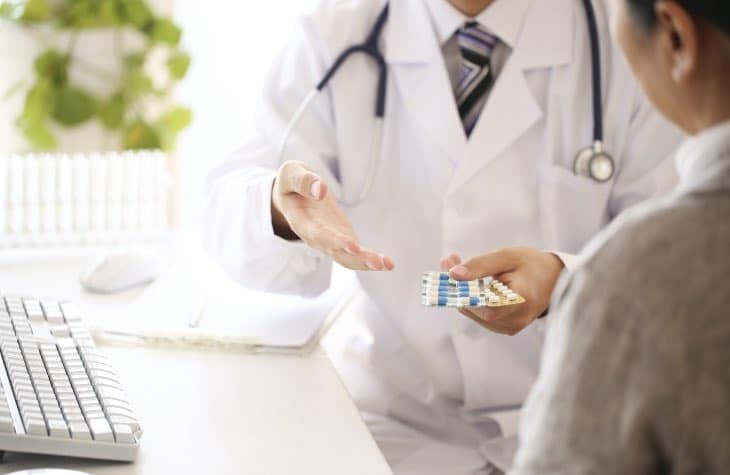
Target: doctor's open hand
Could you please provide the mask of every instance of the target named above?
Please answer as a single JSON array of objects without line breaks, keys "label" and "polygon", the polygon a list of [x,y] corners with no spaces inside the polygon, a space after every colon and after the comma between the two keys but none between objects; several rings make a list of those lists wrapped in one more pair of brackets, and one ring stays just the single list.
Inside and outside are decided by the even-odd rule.
[{"label": "doctor's open hand", "polygon": [[555,254],[527,247],[511,247],[475,257],[463,262],[458,255],[452,254],[440,261],[441,271],[448,271],[451,277],[458,280],[469,280],[488,276],[492,276],[503,282],[526,299],[526,303],[496,308],[459,308],[460,313],[470,318],[489,330],[502,334],[513,335],[525,328],[545,312],[549,305],[552,293],[564,264]]},{"label": "doctor's open hand", "polygon": [[274,232],[283,239],[294,240],[300,239],[310,246],[324,253],[343,266],[355,270],[391,270],[395,267],[392,259],[379,253],[363,248],[359,243],[351,224],[321,178],[299,161],[287,161],[280,166],[272,189],[271,210]]}]

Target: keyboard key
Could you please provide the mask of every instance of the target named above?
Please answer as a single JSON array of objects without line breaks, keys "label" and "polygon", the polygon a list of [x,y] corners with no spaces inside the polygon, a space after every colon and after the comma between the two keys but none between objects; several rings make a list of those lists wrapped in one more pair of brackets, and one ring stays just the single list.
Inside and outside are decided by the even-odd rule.
[{"label": "keyboard key", "polygon": [[71,333],[69,329],[66,325],[54,325],[50,327],[50,331],[53,336],[58,337],[67,337],[71,335]]},{"label": "keyboard key", "polygon": [[72,439],[83,440],[92,440],[91,434],[88,427],[83,420],[79,422],[69,422],[68,427]]},{"label": "keyboard key", "polygon": [[110,378],[107,376],[97,376],[95,375],[93,379],[93,383],[95,387],[106,387],[121,391],[123,391],[121,384],[115,379]]},{"label": "keyboard key", "polygon": [[100,406],[98,409],[85,410],[84,413],[87,419],[98,419],[105,418],[105,415]]},{"label": "keyboard key", "polygon": [[52,324],[61,324],[65,322],[61,313],[46,313],[46,317],[48,322]]},{"label": "keyboard key", "polygon": [[26,421],[26,432],[30,435],[41,435],[46,436],[48,435],[45,424],[42,419],[36,418],[31,418]]},{"label": "keyboard key", "polygon": [[65,454],[63,447],[94,440],[113,444],[126,445],[120,456],[127,459],[131,445],[136,445],[142,430],[127,401],[110,359],[98,351],[77,308],[73,305],[51,301],[40,301],[32,298],[0,297],[0,415],[0,433],[3,437],[18,438],[28,437],[25,442],[41,453]]},{"label": "keyboard key", "polygon": [[126,402],[127,398],[123,391],[101,385],[97,386],[97,391],[102,400],[103,401],[107,399],[113,399]]},{"label": "keyboard key", "polygon": [[0,416],[0,433],[15,433],[15,430],[12,418],[10,416],[6,416],[2,415],[4,416]]},{"label": "keyboard key", "polygon": [[78,412],[73,412],[69,413],[66,415],[66,419],[69,423],[69,425],[73,423],[83,423],[85,424],[86,419],[82,414],[80,411]]},{"label": "keyboard key", "polygon": [[111,416],[109,419],[113,425],[120,424],[124,424],[129,426],[132,432],[137,432],[142,430],[137,420],[133,418],[125,416]]},{"label": "keyboard key", "polygon": [[135,415],[127,405],[123,407],[119,406],[107,405],[105,409],[110,417],[119,416],[126,417],[130,419],[136,419]]},{"label": "keyboard key", "polygon": [[91,432],[94,439],[98,441],[103,441],[114,442],[113,434],[111,428],[109,424],[105,418],[92,418],[88,420],[89,428]]},{"label": "keyboard key", "polygon": [[69,438],[69,432],[64,421],[56,419],[52,419],[48,421],[48,428],[50,437],[63,438]]},{"label": "keyboard key", "polygon": [[65,316],[70,319],[80,319],[81,317],[80,311],[78,309],[75,304],[63,302],[60,306],[64,315]]},{"label": "keyboard key", "polygon": [[121,424],[115,424],[112,426],[116,442],[121,443],[132,444],[136,442],[132,429],[129,425]]}]

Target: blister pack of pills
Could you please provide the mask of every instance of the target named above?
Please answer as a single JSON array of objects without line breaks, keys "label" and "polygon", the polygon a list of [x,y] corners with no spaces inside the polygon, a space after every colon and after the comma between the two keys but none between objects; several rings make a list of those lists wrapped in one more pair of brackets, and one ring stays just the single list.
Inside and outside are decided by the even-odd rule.
[{"label": "blister pack of pills", "polygon": [[423,273],[421,294],[423,305],[428,306],[451,307],[459,308],[466,307],[499,307],[524,303],[526,300],[520,295],[498,280],[488,277],[467,281],[458,281],[449,277],[448,272],[431,271]]}]

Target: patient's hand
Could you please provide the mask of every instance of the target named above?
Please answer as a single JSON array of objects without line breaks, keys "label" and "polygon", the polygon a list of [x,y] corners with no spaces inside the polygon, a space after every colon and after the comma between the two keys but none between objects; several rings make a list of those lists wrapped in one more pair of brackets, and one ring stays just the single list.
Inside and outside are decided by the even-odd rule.
[{"label": "patient's hand", "polygon": [[469,280],[488,276],[492,276],[503,282],[526,299],[526,303],[496,308],[463,308],[458,311],[488,329],[501,334],[513,335],[525,328],[548,309],[553,289],[564,266],[562,261],[554,254],[527,247],[512,247],[481,255],[462,262],[458,255],[452,254],[440,261],[441,271],[448,271],[451,277],[458,280]]}]

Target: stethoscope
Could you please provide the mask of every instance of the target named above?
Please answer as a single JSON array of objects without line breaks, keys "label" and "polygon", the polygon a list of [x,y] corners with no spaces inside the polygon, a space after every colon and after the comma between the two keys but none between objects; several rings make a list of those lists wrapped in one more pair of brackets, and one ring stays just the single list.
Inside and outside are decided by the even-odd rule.
[{"label": "stethoscope", "polygon": [[593,120],[593,143],[579,151],[574,158],[573,170],[576,175],[587,177],[599,183],[606,182],[612,178],[615,172],[615,164],[611,155],[605,151],[603,136],[601,88],[600,48],[597,24],[593,7],[590,0],[583,0],[589,33],[591,53]]},{"label": "stethoscope", "polygon": [[[375,129],[370,145],[370,162],[361,191],[355,199],[346,199],[343,195],[338,200],[345,206],[354,207],[365,201],[371,188],[375,173],[379,166],[381,153],[383,121],[385,114],[385,102],[387,87],[387,69],[385,59],[378,46],[378,42],[389,13],[389,6],[387,2],[376,19],[364,42],[350,46],[341,52],[316,86],[308,94],[296,110],[286,128],[279,150],[279,160],[283,160],[289,138],[314,99],[329,83],[350,56],[357,53],[365,54],[373,60],[378,68],[378,79],[375,104]],[[575,174],[589,178],[597,182],[605,182],[611,179],[615,172],[614,160],[605,150],[603,140],[600,49],[597,24],[591,0],[583,0],[588,26],[592,59],[591,64],[592,80],[593,128],[593,140],[592,144],[580,150],[575,156],[573,168]]]}]

